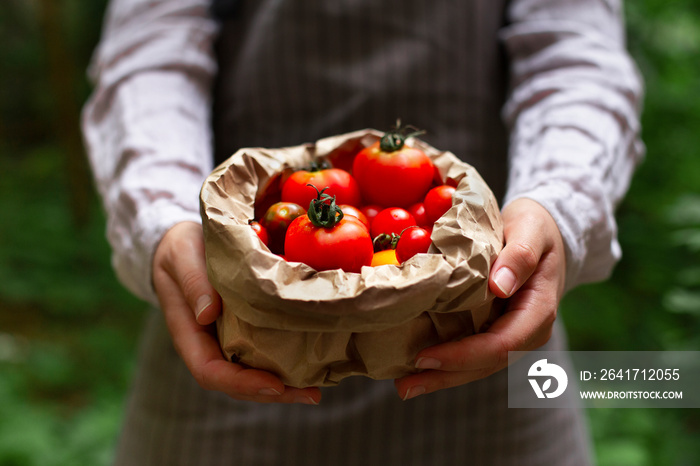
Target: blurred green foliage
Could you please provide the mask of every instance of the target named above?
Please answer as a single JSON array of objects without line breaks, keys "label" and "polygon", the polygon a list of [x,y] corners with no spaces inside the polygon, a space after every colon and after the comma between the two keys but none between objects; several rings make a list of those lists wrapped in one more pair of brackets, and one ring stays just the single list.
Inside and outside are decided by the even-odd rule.
[{"label": "blurred green foliage", "polygon": [[[4,0],[0,5],[0,210],[4,214],[0,227],[0,466],[100,465],[109,464],[133,367],[136,342],[145,307],[118,285],[111,270],[102,212],[92,191],[87,222],[77,223],[70,194],[72,186],[66,145],[55,119],[61,113],[50,82],[56,76],[48,72],[46,21],[38,21],[47,2],[56,2],[60,16],[49,18],[62,31],[62,45],[72,61],[64,64],[76,87],[71,91],[79,108],[90,90],[84,72],[98,36],[105,0]],[[609,281],[581,287],[565,297],[560,314],[569,328],[571,346],[578,350],[697,350],[700,346],[700,135],[700,59],[700,3],[694,0],[635,0],[626,3],[629,45],[648,86],[643,121],[647,157],[635,176],[629,194],[618,210],[620,241],[625,255]],[[590,409],[589,416],[600,466],[700,465],[700,417],[695,410]]]},{"label": "blurred green foliage", "polygon": [[[90,89],[84,72],[99,34],[104,0],[50,0],[49,11],[60,11],[60,17],[41,16],[46,1],[3,0],[0,4],[0,134],[0,266],[0,466],[47,465],[109,465],[133,368],[136,342],[145,307],[118,284],[110,267],[110,252],[104,236],[104,218],[87,176],[82,188],[91,194],[87,220],[78,225],[70,192],[72,187],[68,151],[73,150],[58,118],[70,117],[77,132],[77,111]],[[48,28],[58,28],[66,59],[61,70],[52,69],[46,43],[53,39]],[[54,97],[56,73],[71,77],[74,88],[65,91],[75,101],[72,108]]]},{"label": "blurred green foliage", "polygon": [[[636,0],[627,2],[628,46],[635,58],[644,77],[647,89],[642,124],[648,155],[636,174],[627,197],[618,210],[619,236],[624,256],[609,281],[581,287],[568,294],[562,305],[561,313],[569,331],[571,347],[581,350],[700,350],[700,132],[700,96],[700,3],[693,0]],[[697,410],[613,410],[593,409],[588,411],[600,466],[700,465],[700,450],[696,447],[700,434],[700,416]]]}]

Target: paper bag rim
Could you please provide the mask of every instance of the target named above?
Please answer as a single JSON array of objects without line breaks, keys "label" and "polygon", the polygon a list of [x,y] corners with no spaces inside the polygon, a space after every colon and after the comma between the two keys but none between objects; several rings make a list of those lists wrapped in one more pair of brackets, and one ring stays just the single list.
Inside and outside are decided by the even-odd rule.
[{"label": "paper bag rim", "polygon": [[[287,262],[264,247],[248,224],[261,186],[270,179],[270,173],[296,168],[299,160],[328,156],[349,141],[359,141],[364,147],[379,139],[383,133],[373,129],[365,129],[320,140],[314,143],[278,149],[258,148],[242,148],[221,164],[207,178],[201,190],[201,210],[207,243],[218,240],[238,251],[232,258],[249,278],[236,283],[236,279],[221,279],[226,275],[216,257],[208,257],[209,274],[212,282],[223,297],[230,293],[243,298],[251,309],[237,309],[237,316],[251,324],[283,329],[308,331],[331,330],[376,331],[405,322],[426,311],[437,312],[467,310],[493,299],[487,285],[490,263],[502,247],[502,226],[496,200],[487,185],[472,166],[460,160],[450,152],[438,150],[417,138],[409,142],[425,151],[433,161],[449,160],[441,165],[442,178],[458,181],[453,208],[435,224],[432,236],[434,254],[420,254],[400,266],[363,267],[361,273],[349,273],[338,270],[316,271],[304,264]],[[221,180],[230,174],[232,167],[244,174],[235,178],[244,183],[235,195],[224,191]],[[488,261],[480,260],[477,267],[472,264],[466,267],[463,253],[456,256],[450,252],[460,247],[469,248],[471,257],[489,257]],[[235,214],[213,202],[222,196],[237,196]],[[433,294],[428,293],[422,301],[415,290],[430,280]],[[475,226],[472,237],[464,239],[464,224]],[[417,302],[405,303],[406,296],[412,296]],[[259,164],[268,165],[262,172]],[[448,297],[440,297],[448,289]]]}]

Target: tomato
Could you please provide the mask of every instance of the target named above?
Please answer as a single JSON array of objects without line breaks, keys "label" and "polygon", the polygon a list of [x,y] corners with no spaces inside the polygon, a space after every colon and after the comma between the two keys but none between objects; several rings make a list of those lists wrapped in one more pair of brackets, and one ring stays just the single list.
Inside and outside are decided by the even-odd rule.
[{"label": "tomato", "polygon": [[346,216],[329,196],[323,196],[323,191],[317,194],[317,199],[312,202],[308,213],[295,219],[288,228],[285,239],[285,257],[287,261],[303,262],[318,271],[341,269],[346,272],[360,272],[363,266],[370,266],[373,254],[372,240],[366,227],[359,219],[350,215]]},{"label": "tomato", "polygon": [[379,212],[371,224],[370,231],[373,239],[382,234],[390,235],[393,233],[399,236],[405,228],[416,225],[415,219],[413,217],[409,212],[404,209],[397,207],[390,207]]},{"label": "tomato", "polygon": [[395,130],[385,134],[381,140],[362,150],[356,156],[353,163],[353,175],[357,181],[364,201],[371,204],[376,204],[386,207],[392,206],[407,207],[422,200],[432,183],[434,172],[434,166],[431,160],[421,149],[405,146],[405,140],[414,134],[406,135],[400,127]]},{"label": "tomato", "polygon": [[260,220],[260,224],[264,227],[268,235],[268,246],[273,253],[282,254],[284,250],[284,240],[287,229],[294,219],[306,213],[306,210],[298,204],[286,202],[278,202],[271,206]]},{"label": "tomato", "polygon": [[397,259],[396,251],[392,249],[387,249],[374,253],[371,263],[372,268],[373,267],[390,264],[391,265],[401,265]]},{"label": "tomato", "polygon": [[282,180],[285,178],[283,173],[278,173],[268,180],[268,181],[255,199],[254,208],[254,218],[259,219],[265,214],[271,205],[281,201],[281,189],[283,182]]},{"label": "tomato", "polygon": [[384,207],[376,205],[367,205],[360,208],[360,210],[367,218],[369,222],[370,226],[376,216],[380,211],[384,209]]},{"label": "tomato", "polygon": [[410,206],[407,210],[414,218],[418,226],[424,227],[430,225],[430,223],[426,214],[424,202],[420,202]]},{"label": "tomato", "polygon": [[337,206],[342,210],[344,215],[352,216],[358,218],[366,227],[369,232],[370,227],[370,223],[366,215],[359,209],[357,207],[346,204]]},{"label": "tomato", "polygon": [[361,198],[359,187],[356,180],[347,171],[337,168],[327,168],[313,171],[301,170],[292,173],[282,186],[281,201],[292,202],[308,208],[311,201],[317,198],[317,192],[311,185],[320,190],[327,188],[325,193],[331,196],[335,196],[337,204],[347,204],[359,207]]},{"label": "tomato", "polygon": [[259,222],[250,219],[249,224],[263,243],[267,246],[269,242],[269,237],[267,231]]},{"label": "tomato", "polygon": [[397,260],[402,263],[419,253],[427,253],[429,247],[431,243],[430,233],[426,230],[417,226],[406,228],[402,233],[396,244],[396,252]]},{"label": "tomato", "polygon": [[430,223],[432,224],[436,221],[451,208],[453,195],[456,190],[453,186],[447,185],[442,185],[433,188],[427,192],[424,200],[426,215]]}]

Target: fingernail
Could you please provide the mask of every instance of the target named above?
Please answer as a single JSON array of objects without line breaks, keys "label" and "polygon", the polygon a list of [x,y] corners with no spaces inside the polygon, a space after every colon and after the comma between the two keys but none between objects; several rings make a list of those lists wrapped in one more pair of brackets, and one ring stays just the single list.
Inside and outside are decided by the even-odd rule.
[{"label": "fingernail", "polygon": [[415,366],[419,369],[437,369],[441,367],[441,363],[438,359],[430,358],[420,357],[416,362]]},{"label": "fingernail", "polygon": [[313,398],[309,397],[298,397],[294,399],[295,403],[298,403],[310,405],[318,405],[318,404]]},{"label": "fingernail", "polygon": [[403,401],[405,401],[418,396],[424,394],[426,391],[425,387],[421,386],[416,386],[409,388],[403,398]]},{"label": "fingernail", "polygon": [[258,393],[261,395],[270,396],[276,396],[281,395],[281,393],[273,388],[261,388]]},{"label": "fingernail", "polygon": [[501,267],[494,276],[494,281],[497,286],[506,296],[510,296],[513,292],[516,285],[516,279],[515,275],[512,270],[507,267]]},{"label": "fingernail", "polygon": [[196,302],[196,319],[198,319],[202,312],[208,308],[212,303],[212,299],[210,295],[206,294],[208,295],[203,295],[198,298]]}]

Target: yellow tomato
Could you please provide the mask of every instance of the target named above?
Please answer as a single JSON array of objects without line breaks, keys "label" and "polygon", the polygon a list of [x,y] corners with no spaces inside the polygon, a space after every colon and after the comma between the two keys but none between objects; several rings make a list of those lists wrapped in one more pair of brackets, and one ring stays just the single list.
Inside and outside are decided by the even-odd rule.
[{"label": "yellow tomato", "polygon": [[389,249],[374,253],[372,259],[371,266],[388,265],[386,264],[399,266],[400,265],[396,256],[396,251],[393,249]]}]

